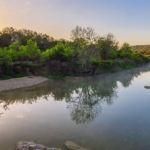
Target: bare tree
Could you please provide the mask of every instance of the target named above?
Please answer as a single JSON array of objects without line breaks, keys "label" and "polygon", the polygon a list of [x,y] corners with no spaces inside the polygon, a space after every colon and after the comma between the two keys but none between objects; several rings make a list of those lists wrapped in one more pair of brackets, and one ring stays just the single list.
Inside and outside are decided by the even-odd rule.
[{"label": "bare tree", "polygon": [[84,28],[86,27],[83,28],[78,26],[76,26],[76,28],[71,31],[71,40],[75,41],[83,39],[81,40],[85,39],[84,40],[89,44],[95,43],[99,36],[96,32],[95,34],[94,28],[93,30],[91,27]]}]

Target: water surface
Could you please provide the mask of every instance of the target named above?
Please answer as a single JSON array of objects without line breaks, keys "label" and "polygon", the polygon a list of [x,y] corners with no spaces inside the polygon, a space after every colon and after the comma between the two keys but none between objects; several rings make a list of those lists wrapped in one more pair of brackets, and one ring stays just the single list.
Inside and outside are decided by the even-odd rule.
[{"label": "water surface", "polygon": [[0,92],[0,150],[11,150],[15,149],[16,143],[19,141],[32,141],[51,147],[59,147],[66,150],[64,144],[67,139],[91,150],[150,150],[150,90],[144,88],[145,85],[150,85],[150,65],[145,66],[145,67],[114,73],[90,77],[85,77],[67,78],[59,80],[51,80],[38,86],[5,92]]}]

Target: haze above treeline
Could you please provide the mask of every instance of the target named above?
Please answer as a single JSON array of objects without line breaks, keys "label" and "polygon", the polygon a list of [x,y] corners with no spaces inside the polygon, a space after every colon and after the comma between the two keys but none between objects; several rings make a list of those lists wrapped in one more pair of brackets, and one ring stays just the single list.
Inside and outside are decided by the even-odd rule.
[{"label": "haze above treeline", "polygon": [[23,0],[24,1],[16,0],[1,0],[0,11],[0,30],[6,27],[14,27],[18,29],[23,29],[23,28],[47,34],[57,39],[63,38],[69,40],[70,38],[70,31],[77,25],[84,27],[90,27],[94,28],[96,32],[103,36],[109,33],[114,34],[117,40],[122,45],[125,41],[131,45],[148,45],[150,42],[149,40],[150,38],[149,30],[150,22],[147,18],[149,18],[149,11],[150,1],[146,0],[144,2],[140,0],[117,0],[113,1],[107,0],[84,0],[80,1],[66,0]]}]

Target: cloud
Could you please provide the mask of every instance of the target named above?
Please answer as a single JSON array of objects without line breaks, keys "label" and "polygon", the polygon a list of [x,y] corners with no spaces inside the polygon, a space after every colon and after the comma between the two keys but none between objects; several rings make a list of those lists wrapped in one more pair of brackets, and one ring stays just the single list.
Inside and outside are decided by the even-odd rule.
[{"label": "cloud", "polygon": [[31,2],[29,1],[27,1],[27,5],[31,5]]},{"label": "cloud", "polygon": [[16,116],[16,118],[23,119],[25,117],[21,115],[17,115],[19,116]]}]

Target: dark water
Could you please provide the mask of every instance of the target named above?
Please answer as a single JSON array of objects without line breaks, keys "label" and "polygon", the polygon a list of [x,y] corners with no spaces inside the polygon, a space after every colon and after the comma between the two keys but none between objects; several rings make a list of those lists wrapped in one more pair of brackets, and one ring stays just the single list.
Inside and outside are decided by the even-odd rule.
[{"label": "dark water", "polygon": [[144,67],[117,73],[107,74],[99,75],[101,76],[71,78],[59,80],[51,80],[48,82],[35,87],[27,88],[0,93],[0,118],[0,150],[11,150],[15,149],[16,143],[19,141],[33,141],[51,147],[59,147],[66,150],[64,145],[65,141],[70,140],[78,144],[91,150],[150,150],[150,89],[145,89],[144,85],[150,85],[150,65]]}]

